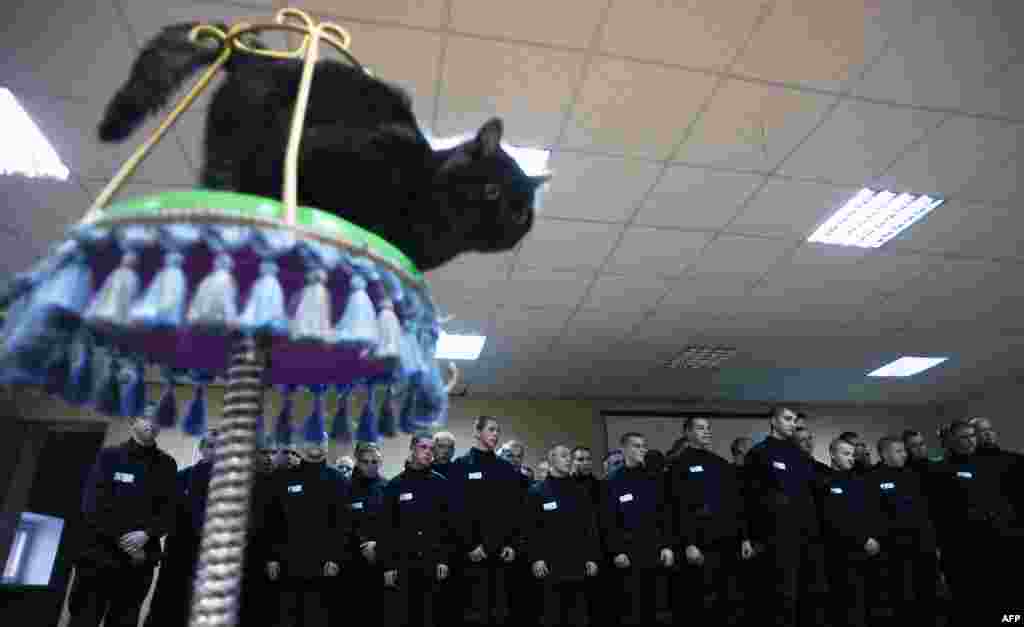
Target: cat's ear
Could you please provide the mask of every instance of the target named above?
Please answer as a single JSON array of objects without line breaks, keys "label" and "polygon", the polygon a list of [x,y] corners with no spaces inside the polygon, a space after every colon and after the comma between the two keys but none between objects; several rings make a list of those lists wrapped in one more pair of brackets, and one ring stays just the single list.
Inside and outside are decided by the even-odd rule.
[{"label": "cat's ear", "polygon": [[491,118],[482,126],[477,135],[476,140],[481,152],[484,157],[489,157],[497,153],[500,148],[503,131],[503,124],[500,118]]}]

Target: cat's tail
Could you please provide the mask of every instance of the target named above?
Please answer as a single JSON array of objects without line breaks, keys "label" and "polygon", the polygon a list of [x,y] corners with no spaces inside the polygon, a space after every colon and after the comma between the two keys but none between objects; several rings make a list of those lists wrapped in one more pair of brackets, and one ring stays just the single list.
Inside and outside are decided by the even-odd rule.
[{"label": "cat's tail", "polygon": [[[221,49],[215,40],[205,39],[200,42],[193,42],[188,35],[198,22],[171,25],[166,27],[145,45],[134,63],[129,79],[117,92],[108,105],[99,127],[99,139],[104,142],[115,142],[124,140],[143,124],[146,118],[162,109],[174,93],[193,73],[215,61]],[[226,25],[217,25],[226,32]]]}]

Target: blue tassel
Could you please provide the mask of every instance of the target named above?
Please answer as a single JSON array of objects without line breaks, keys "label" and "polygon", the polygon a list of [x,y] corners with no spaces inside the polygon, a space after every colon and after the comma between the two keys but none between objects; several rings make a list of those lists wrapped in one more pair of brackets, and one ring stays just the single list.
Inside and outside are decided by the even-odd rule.
[{"label": "blue tassel", "polygon": [[92,294],[92,272],[88,265],[84,251],[77,251],[68,262],[47,280],[38,286],[27,311],[24,315],[30,317],[40,317],[51,319],[55,314],[59,317],[72,315],[77,316],[83,312]]},{"label": "blue tassel", "polygon": [[57,396],[61,395],[69,377],[71,368],[70,361],[69,347],[57,345],[52,347],[53,351],[46,369],[46,382],[44,388],[47,393],[51,395]]},{"label": "blue tassel", "polygon": [[136,360],[122,367],[120,378],[122,386],[122,415],[132,417],[143,416],[146,406],[144,371],[144,366],[142,362]]},{"label": "blue tassel", "polygon": [[198,225],[185,222],[177,222],[161,226],[162,238],[166,248],[177,251],[181,251],[198,243],[202,236],[202,230]]},{"label": "blue tassel", "polygon": [[335,328],[335,341],[342,345],[356,347],[362,349],[369,349],[374,347],[378,344],[380,335],[377,321],[372,302],[366,291],[367,284],[365,279],[357,274],[353,274],[350,279],[350,286],[347,304],[343,315]]},{"label": "blue tassel", "polygon": [[207,386],[213,378],[203,375],[194,375],[195,387],[195,394],[187,409],[183,425],[183,430],[189,434],[197,437],[205,433],[207,424],[207,413],[206,390]]},{"label": "blue tassel", "polygon": [[85,319],[91,324],[115,326],[120,326],[127,322],[130,307],[138,295],[140,281],[135,268],[138,262],[137,254],[129,251],[123,255],[120,266],[109,275],[85,313]]},{"label": "blue tassel", "polygon": [[189,325],[220,331],[225,331],[237,324],[237,286],[231,271],[234,263],[230,255],[222,253],[217,256],[214,263],[214,270],[201,281],[197,288],[186,317]]},{"label": "blue tassel", "polygon": [[393,385],[389,384],[385,386],[384,396],[380,412],[379,429],[381,435],[388,438],[392,438],[397,436],[396,412],[394,406],[394,394]]},{"label": "blue tassel", "polygon": [[372,384],[367,384],[367,396],[366,403],[361,414],[356,434],[356,440],[360,442],[379,442],[380,436],[378,431],[377,418],[375,411],[376,395],[375,386]]},{"label": "blue tassel", "polygon": [[350,384],[344,384],[336,386],[337,394],[337,407],[333,422],[330,436],[332,440],[343,443],[348,443],[352,441],[352,435],[349,411],[349,406],[350,396],[354,386]]},{"label": "blue tassel", "polygon": [[383,269],[379,274],[380,279],[384,286],[389,300],[396,304],[403,303],[404,295],[401,283],[397,277],[391,272]]},{"label": "blue tassel", "polygon": [[266,432],[265,419],[262,412],[256,418],[255,434],[256,436],[256,445],[258,450],[265,449],[267,444],[267,436]]},{"label": "blue tassel", "polygon": [[326,434],[324,413],[323,408],[323,398],[328,386],[321,384],[307,386],[313,395],[313,407],[310,415],[306,418],[303,429],[305,441],[311,443],[318,443],[322,442]]},{"label": "blue tassel", "polygon": [[406,322],[404,331],[399,338],[399,360],[400,376],[403,378],[412,378],[422,371],[422,364],[417,354],[419,344],[416,339],[416,334],[411,322]]},{"label": "blue tassel", "polygon": [[279,268],[275,262],[265,261],[260,264],[260,276],[254,283],[251,289],[248,302],[238,321],[239,328],[244,332],[254,334],[286,335],[289,330],[289,321],[285,310],[284,293],[277,276]]},{"label": "blue tassel", "polygon": [[342,260],[342,254],[338,249],[333,246],[327,245],[315,240],[303,240],[298,245],[300,253],[308,267],[316,266],[324,269],[329,272],[333,271]]},{"label": "blue tassel", "polygon": [[305,342],[328,343],[332,338],[330,296],[325,285],[327,276],[325,270],[317,269],[307,273],[306,284],[301,293],[291,326],[291,339],[296,342]]},{"label": "blue tassel", "polygon": [[260,259],[267,260],[275,259],[290,252],[296,247],[297,243],[295,235],[289,231],[267,228],[257,228],[250,243],[253,250]]},{"label": "blue tassel", "polygon": [[120,396],[120,366],[117,359],[111,357],[108,362],[108,366],[106,372],[100,381],[95,394],[95,407],[98,412],[110,416],[120,416],[122,409]]},{"label": "blue tassel", "polygon": [[279,446],[286,446],[291,444],[293,431],[292,422],[293,399],[292,397],[297,387],[291,383],[282,387],[282,409],[275,422],[274,430],[275,440]]},{"label": "blue tassel", "polygon": [[177,404],[175,394],[175,383],[173,375],[169,370],[165,369],[164,374],[164,388],[156,410],[156,415],[157,421],[160,426],[168,428],[173,427],[177,424]]},{"label": "blue tassel", "polygon": [[218,252],[226,251],[231,252],[237,251],[244,247],[252,238],[252,231],[249,227],[236,225],[217,225],[209,228],[207,232],[207,241],[212,248]]},{"label": "blue tassel", "polygon": [[374,353],[376,359],[390,363],[395,363],[399,360],[401,328],[391,300],[383,300],[381,304],[378,316],[378,323],[380,335],[380,341]]},{"label": "blue tassel", "polygon": [[417,406],[417,397],[418,393],[416,385],[412,384],[407,386],[406,394],[402,406],[400,414],[400,426],[402,433],[411,434],[417,431],[417,423],[415,413]]},{"label": "blue tassel", "polygon": [[75,405],[85,405],[90,399],[94,384],[93,377],[93,343],[91,335],[87,331],[82,331],[77,334],[70,348],[70,374],[62,396],[68,402]]},{"label": "blue tassel", "polygon": [[139,301],[129,311],[129,322],[134,325],[138,325],[150,328],[177,328],[182,324],[187,288],[186,278],[182,266],[185,257],[180,253],[171,251],[165,254],[163,267],[152,280]]},{"label": "blue tassel", "polygon": [[425,376],[421,378],[421,386],[422,396],[426,406],[432,409],[440,407],[446,397],[444,385],[437,360],[432,360],[427,365]]}]

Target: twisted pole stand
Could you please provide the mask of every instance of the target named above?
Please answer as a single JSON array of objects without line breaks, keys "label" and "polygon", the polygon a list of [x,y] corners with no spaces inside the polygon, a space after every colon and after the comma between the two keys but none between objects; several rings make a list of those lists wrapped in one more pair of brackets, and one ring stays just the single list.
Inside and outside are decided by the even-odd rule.
[{"label": "twisted pole stand", "polygon": [[239,336],[233,348],[228,373],[228,382],[224,402],[223,419],[217,427],[213,464],[189,622],[190,627],[233,627],[237,625],[256,457],[256,425],[263,408],[263,374],[266,368],[269,351],[254,338]]}]

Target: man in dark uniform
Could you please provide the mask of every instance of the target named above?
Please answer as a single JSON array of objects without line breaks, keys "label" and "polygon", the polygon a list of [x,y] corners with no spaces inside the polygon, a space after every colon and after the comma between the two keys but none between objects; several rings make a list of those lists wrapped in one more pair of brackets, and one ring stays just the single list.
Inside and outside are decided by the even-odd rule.
[{"label": "man in dark uniform", "polygon": [[818,459],[814,457],[814,451],[815,441],[813,431],[812,433],[808,427],[804,426],[795,428],[794,439],[800,449],[804,451],[811,460],[814,467],[819,475],[826,475],[831,473],[832,469],[830,465],[822,463]]},{"label": "man in dark uniform", "polygon": [[353,596],[370,607],[377,607],[382,589],[381,581],[382,573],[377,563],[377,551],[380,529],[378,518],[387,481],[380,477],[382,458],[380,448],[376,443],[358,442],[354,450],[355,466],[350,479],[347,506],[351,517],[354,546],[350,549],[354,557],[351,567],[342,580],[343,591],[339,591],[335,607],[343,611]]},{"label": "man in dark uniform", "polygon": [[524,538],[525,542],[524,551],[534,577],[539,581],[541,591],[539,624],[545,627],[581,627],[590,624],[584,592],[584,580],[597,576],[600,547],[597,532],[597,511],[590,497],[570,475],[572,468],[572,458],[569,448],[559,444],[548,453],[550,470],[547,478],[531,487],[527,503]]},{"label": "man in dark uniform", "polygon": [[957,420],[950,425],[947,440],[950,448],[944,461],[931,465],[929,472],[929,499],[942,555],[942,565],[953,596],[954,610],[958,615],[953,624],[966,625],[977,619],[979,608],[1011,607],[1019,598],[1015,580],[1005,576],[992,563],[993,556],[1003,555],[1015,540],[1012,509],[1002,493],[1003,486],[1000,465],[991,463],[991,458],[976,455],[977,442],[974,424]]},{"label": "man in dark uniform", "polygon": [[197,561],[205,510],[206,499],[213,460],[213,451],[216,432],[209,432],[198,441],[199,463],[177,472],[178,491],[176,523],[165,539],[164,553],[149,610],[145,623],[147,627],[169,626],[178,627],[187,624],[192,587]]},{"label": "man in dark uniform", "polygon": [[275,505],[279,487],[278,482],[286,471],[288,457],[286,448],[272,442],[266,442],[258,454],[250,508],[250,517],[240,603],[239,625],[257,625],[275,619],[279,614],[279,598],[280,582],[270,581],[266,566],[271,557],[269,553],[271,539],[268,534],[281,527],[281,512]]},{"label": "man in dark uniform", "polygon": [[880,540],[883,550],[881,554],[883,565],[883,600],[888,602],[895,624],[908,624],[915,622],[924,625],[935,624],[937,565],[935,530],[932,523],[922,474],[906,466],[906,449],[903,439],[887,436],[879,440],[877,448],[881,463],[866,478],[871,489],[879,492],[882,517],[886,522],[886,532]]},{"label": "man in dark uniform", "polygon": [[451,525],[449,485],[445,478],[432,469],[434,442],[430,434],[420,433],[411,437],[409,458],[403,472],[392,479],[385,488],[381,509],[379,553],[384,577],[384,585],[399,598],[392,600],[387,593],[384,599],[389,610],[397,613],[391,624],[404,627],[429,627],[444,623],[435,606],[442,584],[449,577],[449,565],[455,553],[455,537]]},{"label": "man in dark uniform", "polygon": [[272,507],[281,513],[267,533],[269,539],[267,572],[271,580],[280,580],[280,626],[326,627],[329,622],[330,595],[334,594],[334,579],[349,561],[349,550],[352,545],[347,489],[338,472],[326,464],[327,439],[325,433],[321,442],[306,444],[302,449],[300,463],[283,474],[281,481],[277,483]]},{"label": "man in dark uniform", "polygon": [[601,514],[601,525],[606,541],[606,550],[611,554],[619,593],[619,625],[648,625],[654,624],[656,610],[655,577],[659,567],[671,568],[674,563],[674,554],[666,535],[667,518],[664,505],[664,482],[658,477],[652,475],[644,466],[647,449],[646,439],[642,434],[630,432],[622,436],[620,443],[623,448],[625,466],[612,473],[606,482],[606,489]]},{"label": "man in dark uniform", "polygon": [[161,555],[160,539],[174,527],[177,500],[176,461],[156,446],[159,427],[150,407],[145,415],[133,419],[130,426],[131,437],[123,444],[101,450],[87,480],[83,498],[83,514],[82,547],[75,564],[74,582],[69,598],[70,627],[97,627],[102,622],[108,627],[137,627],[142,603],[149,591],[155,566]]},{"label": "man in dark uniform", "polygon": [[862,476],[854,473],[855,447],[845,440],[835,438],[829,446],[833,472],[821,477],[820,498],[823,533],[826,546],[826,560],[832,604],[831,623],[837,627],[865,627],[868,623],[868,581],[876,579],[878,561],[874,560],[881,548],[878,539],[884,535],[884,523],[881,515],[879,494]]},{"label": "man in dark uniform", "polygon": [[823,624],[827,602],[827,583],[824,570],[824,550],[816,501],[817,475],[809,458],[793,441],[796,413],[786,407],[780,407],[773,410],[768,437],[748,451],[744,470],[747,480],[745,509],[752,543],[757,553],[764,553],[759,558],[766,584],[759,592],[765,595],[764,613],[775,625],[791,627],[798,624],[798,614],[804,615],[804,624]]},{"label": "man in dark uniform", "polygon": [[679,572],[674,581],[673,600],[673,615],[699,625],[741,625],[743,620],[743,611],[736,576],[739,559],[748,560],[754,552],[746,533],[740,480],[733,465],[711,451],[712,441],[710,421],[706,418],[690,417],[684,421],[684,433],[688,442],[671,468],[668,483],[669,537],[677,554],[681,555]]},{"label": "man in dark uniform", "polygon": [[907,455],[907,461],[905,466],[913,470],[925,470],[927,466],[931,463],[928,455],[928,448],[923,435],[920,431],[912,430],[905,430],[902,434],[902,438]]},{"label": "man in dark uniform", "polygon": [[475,444],[467,453],[454,461],[449,476],[455,503],[462,582],[464,586],[463,602],[467,603],[465,620],[471,624],[504,625],[509,621],[509,579],[515,575],[514,564],[521,542],[521,525],[527,485],[525,477],[510,463],[495,454],[501,431],[497,418],[481,415],[475,422]]},{"label": "man in dark uniform", "polygon": [[445,431],[434,433],[433,439],[434,445],[434,461],[431,469],[447,478],[452,459],[453,459],[456,445],[456,438],[451,432]]}]

